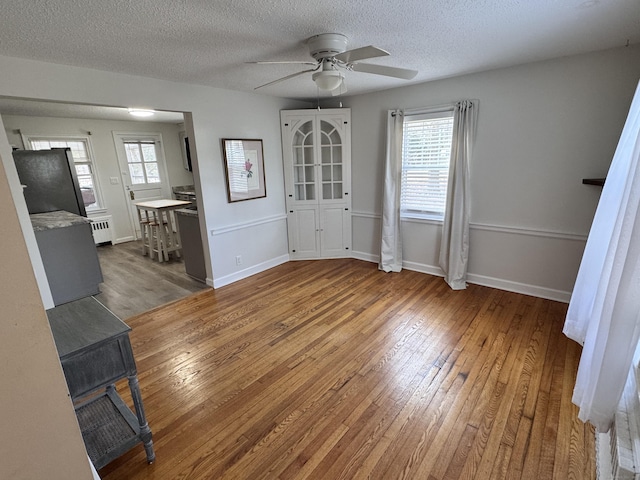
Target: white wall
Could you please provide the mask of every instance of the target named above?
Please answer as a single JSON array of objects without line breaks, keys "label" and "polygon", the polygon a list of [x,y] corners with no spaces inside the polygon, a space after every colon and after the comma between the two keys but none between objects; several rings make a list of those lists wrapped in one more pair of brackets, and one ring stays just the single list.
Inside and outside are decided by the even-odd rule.
[{"label": "white wall", "polygon": [[[480,107],[476,153],[472,167],[472,221],[470,267],[470,281],[565,300],[569,297],[600,189],[580,184],[582,178],[604,176],[613,153],[640,71],[640,47],[636,46],[481,73],[344,99],[343,104],[352,108],[353,170],[353,243],[355,256],[376,262],[379,248],[380,206],[385,110],[392,108],[410,108],[442,104],[464,98],[478,98]],[[277,111],[284,108],[300,108],[306,105],[269,97],[5,57],[0,57],[0,95],[122,106],[132,105],[193,113],[185,123],[191,131],[197,160],[194,171],[203,205],[202,228],[213,270],[208,272],[208,283],[218,286],[287,260],[281,152]],[[227,204],[220,138],[263,138],[268,198]],[[436,274],[440,227],[435,223],[404,222],[406,267]],[[235,256],[242,255],[243,265],[235,265]]]},{"label": "white wall", "polygon": [[[302,108],[307,104],[270,97],[94,70],[0,56],[0,95],[6,96],[124,107],[134,106],[192,113],[185,121],[196,160],[194,167],[195,184],[200,185],[198,193],[202,203],[200,219],[204,238],[212,262],[207,267],[208,283],[220,285],[283,261],[288,258],[284,210],[284,193],[279,125],[279,110],[285,108]],[[267,198],[229,204],[227,198],[220,138],[263,138],[266,176]],[[228,260],[238,255],[246,259],[240,267]],[[264,228],[269,228],[269,235],[264,235]],[[247,242],[248,237],[259,241]]]},{"label": "white wall", "polygon": [[[2,115],[9,144],[23,149],[21,134],[42,135],[86,135],[90,132],[90,141],[94,152],[100,189],[106,214],[113,216],[114,239],[116,243],[135,239],[133,231],[121,175],[112,132],[151,133],[160,133],[162,137],[162,145],[164,150],[170,186],[194,184],[192,173],[184,169],[178,133],[184,130],[184,125],[153,122],[127,121],[108,121],[102,120]],[[115,185],[109,181],[113,176],[119,180]]]},{"label": "white wall", "polygon": [[[468,98],[479,100],[478,128],[475,154],[471,167],[471,197],[472,203],[469,274],[471,282],[568,301],[600,192],[599,187],[582,185],[582,178],[605,176],[617,144],[640,73],[640,46],[634,46],[491,71],[343,99],[343,104],[352,108],[354,256],[373,261],[378,260],[386,110],[434,106]],[[404,222],[404,260],[407,268],[439,274],[437,263],[441,225],[417,222]]]},{"label": "white wall", "polygon": [[[4,169],[0,167],[0,220],[4,229],[0,238],[0,248],[3,254],[0,281],[0,378],[2,384],[0,391],[0,478],[18,480],[47,479],[92,479],[91,470],[75,415],[44,309],[19,221],[19,214],[12,200],[11,187]],[[0,161],[12,166],[13,160],[7,139],[0,135]],[[19,207],[28,220],[26,205],[23,199]],[[17,183],[17,175],[13,169],[15,177],[13,184]],[[32,242],[36,243],[31,229]]]}]

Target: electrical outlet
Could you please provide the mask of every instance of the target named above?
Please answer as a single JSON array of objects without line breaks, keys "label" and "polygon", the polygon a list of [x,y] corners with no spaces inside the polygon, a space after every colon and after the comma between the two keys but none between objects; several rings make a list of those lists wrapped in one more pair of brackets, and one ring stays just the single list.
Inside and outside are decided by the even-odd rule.
[{"label": "electrical outlet", "polygon": [[238,266],[242,265],[242,256],[239,255],[235,257],[237,267]]}]

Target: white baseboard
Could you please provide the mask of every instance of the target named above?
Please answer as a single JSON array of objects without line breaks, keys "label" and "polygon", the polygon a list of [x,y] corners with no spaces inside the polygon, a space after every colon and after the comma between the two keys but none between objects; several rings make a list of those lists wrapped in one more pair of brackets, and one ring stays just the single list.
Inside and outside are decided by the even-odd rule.
[{"label": "white baseboard", "polygon": [[374,263],[379,263],[379,256],[363,252],[352,251],[352,258],[369,262]]},{"label": "white baseboard", "polygon": [[[553,300],[565,303],[569,303],[571,292],[564,291],[506,280],[475,274],[469,272],[467,280],[469,283],[486,286],[498,289],[528,295]],[[402,265],[405,269],[442,277],[444,276],[442,270],[437,266],[405,261]],[[352,251],[353,258],[374,263],[379,263],[379,256],[366,253]]]},{"label": "white baseboard", "polygon": [[210,279],[207,279],[206,283],[215,288],[219,288],[269,269],[288,262],[290,259],[288,254],[286,254],[269,260],[234,273],[220,278],[215,278],[212,285]]},{"label": "white baseboard", "polygon": [[569,303],[571,296],[571,292],[552,289],[544,287],[505,280],[469,273],[467,280],[470,283],[486,286],[498,289],[556,301],[564,303]]},{"label": "white baseboard", "polygon": [[128,237],[123,237],[115,239],[113,243],[114,244],[124,243],[134,241],[137,239],[133,236],[126,236]]},{"label": "white baseboard", "polygon": [[409,270],[427,274],[440,277],[444,277],[444,274],[440,267],[418,263],[417,262],[403,261],[403,268]]}]

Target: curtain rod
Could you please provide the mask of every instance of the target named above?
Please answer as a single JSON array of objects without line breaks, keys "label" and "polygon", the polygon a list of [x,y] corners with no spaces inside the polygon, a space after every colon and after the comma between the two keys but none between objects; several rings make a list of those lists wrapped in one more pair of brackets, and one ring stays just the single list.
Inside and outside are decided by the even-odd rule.
[{"label": "curtain rod", "polygon": [[443,104],[429,107],[425,107],[408,109],[395,109],[391,114],[392,116],[401,115],[415,115],[433,113],[437,112],[453,110],[456,104],[462,101],[468,100],[472,102],[477,105],[480,102],[476,99],[466,99],[462,100],[459,100],[452,103]]}]

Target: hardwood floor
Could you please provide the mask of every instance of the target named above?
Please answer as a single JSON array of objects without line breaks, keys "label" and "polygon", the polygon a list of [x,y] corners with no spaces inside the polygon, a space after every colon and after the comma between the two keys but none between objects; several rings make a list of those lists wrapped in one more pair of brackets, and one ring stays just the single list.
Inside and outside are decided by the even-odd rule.
[{"label": "hardwood floor", "polygon": [[101,294],[94,296],[123,320],[135,315],[152,309],[159,306],[188,296],[194,293],[210,287],[193,279],[186,274],[183,261],[171,258],[169,262],[160,263],[141,254],[141,245],[139,240],[115,245],[104,245],[98,247],[98,254],[103,274],[104,281],[100,286]]},{"label": "hardwood floor", "polygon": [[103,479],[423,479],[595,479],[594,430],[578,420],[571,398],[581,347],[561,334],[566,304],[473,285],[464,291],[451,291],[442,279],[410,271],[386,275],[370,263],[349,259],[291,262],[220,289],[202,291],[187,298],[129,319],[142,392],[158,460],[147,466],[141,445],[99,471]]}]

